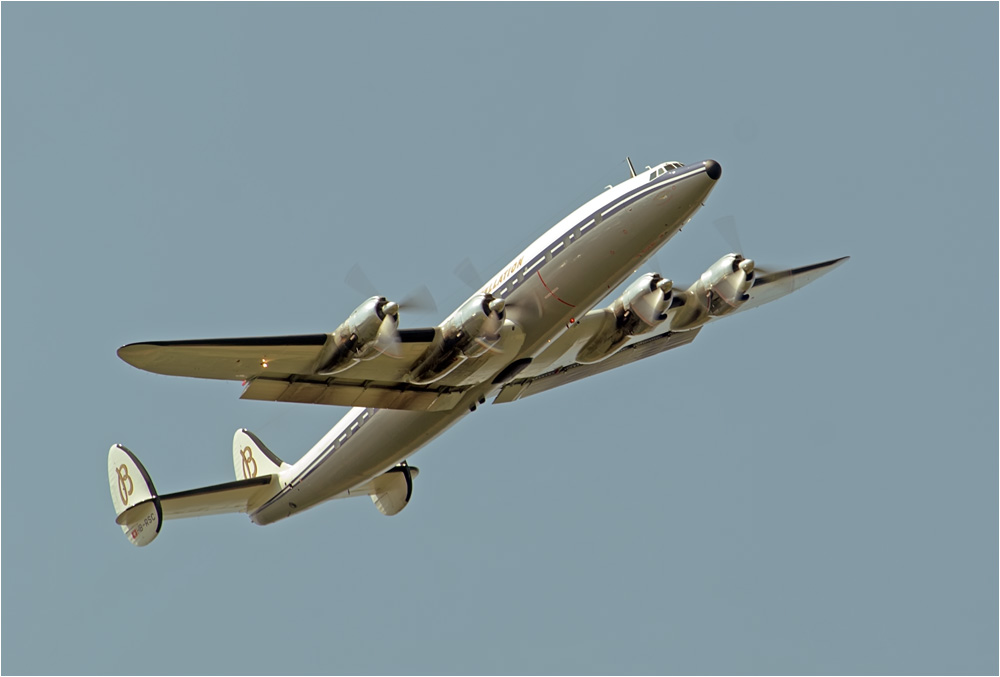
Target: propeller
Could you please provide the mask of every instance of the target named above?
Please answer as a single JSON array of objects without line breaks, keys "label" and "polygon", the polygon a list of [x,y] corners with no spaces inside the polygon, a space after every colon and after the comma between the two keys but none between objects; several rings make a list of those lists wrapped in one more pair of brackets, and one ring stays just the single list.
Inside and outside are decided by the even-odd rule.
[{"label": "propeller", "polygon": [[456,267],[453,272],[464,284],[474,290],[478,290],[485,284],[482,277],[470,259],[466,257]]},{"label": "propeller", "polygon": [[[437,312],[438,308],[431,293],[426,285],[420,285],[396,303],[396,312],[390,314],[397,315],[399,310],[403,309],[421,314],[432,314]],[[345,277],[346,284],[361,295],[367,298],[374,296],[380,296],[375,286],[359,264],[355,264],[348,272]]]},{"label": "propeller", "polygon": [[402,357],[401,341],[398,329],[399,321],[398,315],[399,305],[393,302],[388,302],[381,308],[385,316],[376,335],[374,347],[378,352],[397,359]]},{"label": "propeller", "polygon": [[[473,291],[481,289],[486,283],[484,279],[470,259],[466,256],[456,267],[453,272],[457,278]],[[536,315],[540,317],[542,313],[542,304],[540,299],[532,297],[523,297],[516,302],[499,300],[507,307],[522,313],[529,308],[533,310]]]},{"label": "propeller", "polygon": [[[488,323],[496,323],[496,335],[499,339],[499,333],[505,318],[505,311],[507,304],[504,299],[495,297],[491,294],[487,294],[484,303],[484,310],[488,310]],[[497,338],[492,341],[487,341],[477,335],[474,339],[477,343],[491,352],[501,354],[503,351],[496,346]]]},{"label": "propeller", "polygon": [[399,331],[399,310],[404,309],[421,314],[437,313],[437,306],[431,293],[425,285],[421,285],[397,302],[389,301],[379,294],[374,284],[359,264],[355,264],[345,276],[345,283],[360,295],[366,297],[379,297],[381,304],[379,308],[384,317],[375,337],[373,347],[380,353],[397,358],[402,357],[401,342]]},{"label": "propeller", "polygon": [[731,252],[742,255],[743,250],[736,224],[735,216],[728,215],[719,218],[714,221],[714,226],[729,248]]},{"label": "propeller", "polygon": [[[717,231],[729,247],[731,252],[743,256],[743,249],[739,234],[739,229],[735,217],[731,215],[727,215],[716,219],[713,223]],[[764,275],[768,275],[782,269],[765,266],[761,266],[749,259],[743,259],[750,261],[750,271],[744,272],[753,273],[757,277]]]}]

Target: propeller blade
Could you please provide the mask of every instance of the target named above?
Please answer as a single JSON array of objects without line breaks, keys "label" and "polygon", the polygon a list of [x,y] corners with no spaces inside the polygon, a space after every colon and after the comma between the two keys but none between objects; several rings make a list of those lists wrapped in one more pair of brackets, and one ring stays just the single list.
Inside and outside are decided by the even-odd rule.
[{"label": "propeller blade", "polygon": [[715,228],[726,243],[732,253],[742,254],[743,250],[736,225],[735,217],[730,215],[719,218],[714,221]]},{"label": "propeller blade", "polygon": [[[420,285],[397,303],[400,308],[419,314],[433,314],[438,312],[438,308],[433,296],[426,285]],[[376,287],[360,265],[356,263],[348,272],[345,278],[346,284],[361,296],[367,298],[380,295]]]},{"label": "propeller blade", "polygon": [[438,312],[438,307],[431,293],[426,285],[422,285],[398,302],[401,308],[423,314],[434,314]]},{"label": "propeller blade", "polygon": [[366,298],[379,295],[375,286],[359,264],[355,264],[348,272],[344,279],[347,285],[362,296]]},{"label": "propeller blade", "polygon": [[453,271],[456,276],[471,289],[476,290],[482,287],[484,283],[482,277],[469,258],[465,258]]},{"label": "propeller blade", "polygon": [[397,359],[402,357],[401,340],[399,335],[397,317],[393,315],[387,315],[381,324],[375,340],[374,346],[376,350],[383,354]]}]

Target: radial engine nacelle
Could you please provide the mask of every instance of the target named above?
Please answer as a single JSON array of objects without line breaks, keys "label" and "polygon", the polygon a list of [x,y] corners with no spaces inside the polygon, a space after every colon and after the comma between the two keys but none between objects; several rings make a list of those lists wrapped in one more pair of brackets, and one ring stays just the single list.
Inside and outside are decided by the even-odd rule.
[{"label": "radial engine nacelle", "polygon": [[677,293],[671,308],[668,313],[670,331],[685,331],[699,327],[712,318],[724,316],[738,309],[749,298],[749,292],[755,280],[755,265],[752,259],[745,258],[740,254],[731,253],[721,258],[705,271],[696,282],[685,291]]},{"label": "radial engine nacelle", "polygon": [[444,376],[468,358],[480,356],[499,342],[506,316],[504,300],[489,294],[478,294],[464,303],[441,324],[439,338],[425,353],[410,372],[409,381],[419,385],[430,383]]},{"label": "radial engine nacelle", "polygon": [[649,332],[668,319],[668,313],[673,301],[673,282],[655,273],[649,273],[642,276],[626,288],[622,295],[603,311],[603,327],[596,332],[593,338],[578,352],[577,361],[584,363],[596,362],[612,354],[631,337]]},{"label": "radial engine nacelle", "polygon": [[352,312],[346,321],[329,335],[317,363],[316,373],[320,375],[331,375],[342,371],[363,360],[367,360],[392,349],[398,339],[399,305],[382,297],[374,296],[368,299]]}]

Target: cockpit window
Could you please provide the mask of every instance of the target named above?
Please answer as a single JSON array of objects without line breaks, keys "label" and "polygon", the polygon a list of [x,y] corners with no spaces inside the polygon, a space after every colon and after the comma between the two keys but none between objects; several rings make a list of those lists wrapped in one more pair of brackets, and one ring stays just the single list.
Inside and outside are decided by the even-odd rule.
[{"label": "cockpit window", "polygon": [[672,161],[664,164],[652,170],[649,176],[649,180],[651,181],[667,172],[673,171],[673,170],[684,167],[683,163]]}]

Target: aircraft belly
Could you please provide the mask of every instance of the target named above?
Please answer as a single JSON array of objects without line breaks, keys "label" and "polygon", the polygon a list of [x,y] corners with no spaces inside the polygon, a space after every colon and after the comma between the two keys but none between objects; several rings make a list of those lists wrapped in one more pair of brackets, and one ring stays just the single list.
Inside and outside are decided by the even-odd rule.
[{"label": "aircraft belly", "polygon": [[256,524],[266,524],[279,520],[333,498],[372,479],[393,467],[446,430],[468,412],[468,408],[463,407],[445,412],[421,412],[383,409],[375,411],[370,420],[340,448],[319,456],[309,465],[301,469],[301,473],[291,481],[283,492],[250,517]]}]

